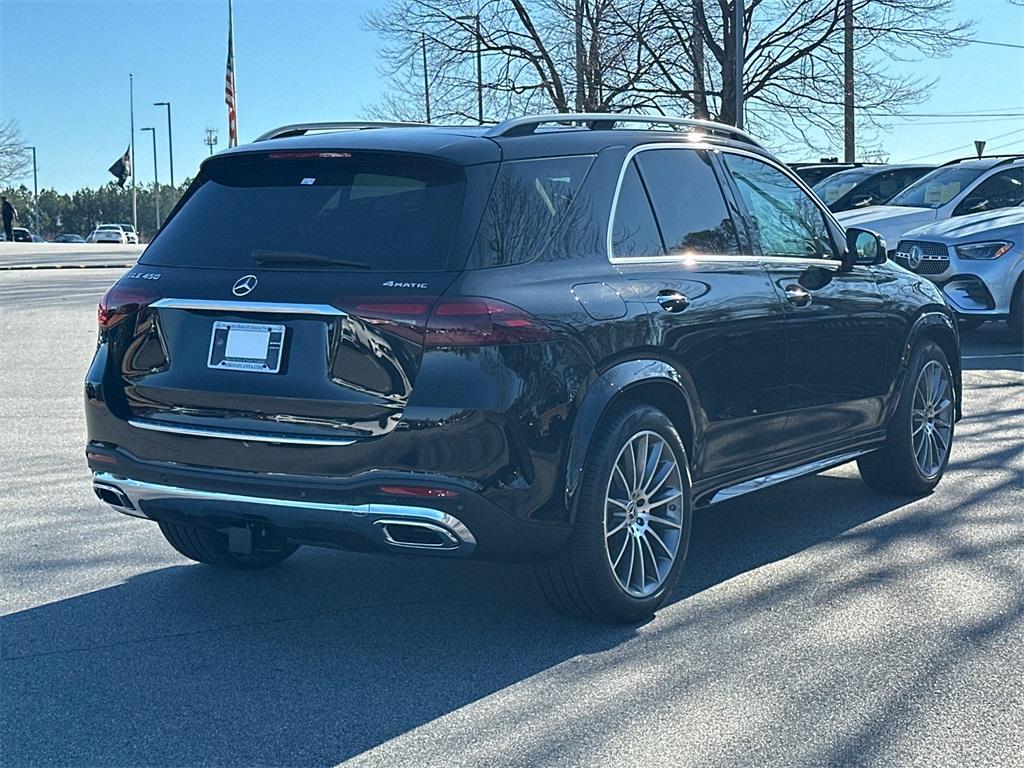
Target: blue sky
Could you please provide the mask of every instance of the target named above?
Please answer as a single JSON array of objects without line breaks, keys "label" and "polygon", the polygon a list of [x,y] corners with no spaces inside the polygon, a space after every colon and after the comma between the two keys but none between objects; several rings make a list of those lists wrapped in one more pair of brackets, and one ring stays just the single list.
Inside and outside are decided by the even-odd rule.
[{"label": "blue sky", "polygon": [[[37,146],[40,184],[65,191],[102,184],[111,178],[106,170],[128,144],[128,72],[135,74],[136,127],[154,126],[158,129],[160,177],[167,181],[166,120],[163,109],[150,106],[155,100],[173,102],[176,180],[191,175],[208,151],[202,140],[206,126],[219,128],[221,147],[226,145],[226,109],[223,99],[226,35],[226,0],[116,1],[0,0],[0,119],[17,118],[26,141]],[[235,0],[235,33],[240,138],[244,142],[275,125],[297,121],[358,118],[387,86],[378,73],[375,34],[365,29],[360,15],[377,4],[369,0]],[[1024,49],[971,44],[946,59],[892,65],[939,78],[930,99],[913,110],[924,114],[972,111],[1024,113]],[[992,150],[1024,151],[1024,118],[950,119],[923,117],[897,121],[878,140],[893,162],[922,158],[936,162],[970,152],[974,138],[989,139]],[[1024,8],[1001,0],[957,0],[957,15],[978,19],[977,38],[1024,44]],[[152,180],[151,138],[141,133],[135,137],[139,182]],[[809,153],[786,152],[785,159],[808,159]]]}]

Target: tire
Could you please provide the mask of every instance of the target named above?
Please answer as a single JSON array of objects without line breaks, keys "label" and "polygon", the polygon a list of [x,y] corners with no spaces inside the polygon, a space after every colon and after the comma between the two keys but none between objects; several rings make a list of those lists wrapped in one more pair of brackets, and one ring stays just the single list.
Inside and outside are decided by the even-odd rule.
[{"label": "tire", "polygon": [[165,538],[172,547],[185,557],[201,563],[218,567],[240,570],[252,570],[273,566],[283,561],[298,549],[297,545],[281,544],[263,546],[256,548],[249,554],[238,554],[229,550],[227,535],[216,530],[164,522],[160,522],[159,527]]},{"label": "tire", "polygon": [[913,351],[900,400],[889,427],[886,442],[881,449],[860,457],[857,461],[862,479],[875,490],[902,495],[923,495],[932,491],[941,479],[947,466],[954,434],[956,403],[952,372],[945,354],[937,344],[927,341]]},{"label": "tire", "polygon": [[985,317],[975,317],[956,315],[956,321],[958,330],[962,333],[968,333],[975,330],[981,326],[985,321]]},{"label": "tire", "polygon": [[[649,405],[631,403],[616,408],[602,420],[592,440],[582,478],[573,532],[560,554],[536,568],[543,593],[555,609],[570,616],[608,623],[634,623],[647,619],[668,600],[680,576],[688,548],[692,516],[689,468],[685,447],[667,415]],[[645,467],[637,474],[632,469],[638,455],[646,455]]]},{"label": "tire", "polygon": [[1007,322],[1010,333],[1011,339],[1018,343],[1024,342],[1024,275],[1018,281],[1011,299],[1010,312]]}]

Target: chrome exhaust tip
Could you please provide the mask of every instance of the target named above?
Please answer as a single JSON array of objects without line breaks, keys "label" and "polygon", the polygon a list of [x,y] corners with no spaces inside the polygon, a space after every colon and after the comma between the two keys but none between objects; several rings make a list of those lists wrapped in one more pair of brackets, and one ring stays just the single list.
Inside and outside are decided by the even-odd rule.
[{"label": "chrome exhaust tip", "polygon": [[134,511],[135,508],[127,495],[116,486],[98,482],[95,482],[93,486],[94,492],[98,499],[120,510],[127,511]]},{"label": "chrome exhaust tip", "polygon": [[382,519],[374,522],[374,526],[379,528],[387,544],[396,547],[433,550],[450,550],[462,548],[466,543],[451,530],[441,525],[431,522],[394,519]]}]

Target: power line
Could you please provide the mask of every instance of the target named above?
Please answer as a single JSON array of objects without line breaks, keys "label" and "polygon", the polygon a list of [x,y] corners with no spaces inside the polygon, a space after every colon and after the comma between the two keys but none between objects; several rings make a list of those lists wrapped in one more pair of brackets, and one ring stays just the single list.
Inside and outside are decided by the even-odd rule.
[{"label": "power line", "polygon": [[[958,145],[958,146],[928,154],[908,159],[904,162],[910,162],[932,158],[937,156],[955,152],[962,149],[971,149],[973,145]],[[1024,128],[1019,129],[985,139],[986,143],[1013,135],[1024,133]]]},{"label": "power line", "polygon": [[980,40],[968,38],[949,38],[950,40],[967,44],[977,44],[1011,48],[1020,49],[1024,49],[1024,44],[1016,44],[997,41]]}]

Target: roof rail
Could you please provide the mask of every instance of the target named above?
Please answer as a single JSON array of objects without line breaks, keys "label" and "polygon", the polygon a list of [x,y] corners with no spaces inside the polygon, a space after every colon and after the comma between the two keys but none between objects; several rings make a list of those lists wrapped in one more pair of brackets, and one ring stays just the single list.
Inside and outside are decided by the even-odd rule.
[{"label": "roof rail", "polygon": [[681,117],[611,113],[556,113],[513,118],[502,122],[488,130],[483,136],[491,138],[528,135],[535,133],[536,129],[545,124],[579,123],[592,130],[613,129],[618,123],[642,123],[650,125],[665,125],[675,128],[683,128],[711,133],[738,140],[760,147],[762,146],[753,136],[738,128],[715,122]]},{"label": "roof rail", "polygon": [[412,127],[429,127],[427,123],[401,122],[347,121],[349,122],[328,122],[292,124],[279,127],[266,132],[255,139],[256,142],[279,138],[300,136],[313,132],[323,132],[353,130],[361,130],[383,128]]},{"label": "roof rail", "polygon": [[1016,159],[1024,158],[1024,153],[1008,153],[1006,154],[997,154],[983,155],[980,157],[975,156],[958,158],[942,163],[940,167],[958,164],[958,163],[992,159],[998,159],[1002,161],[993,165],[999,165],[1011,162]]}]

